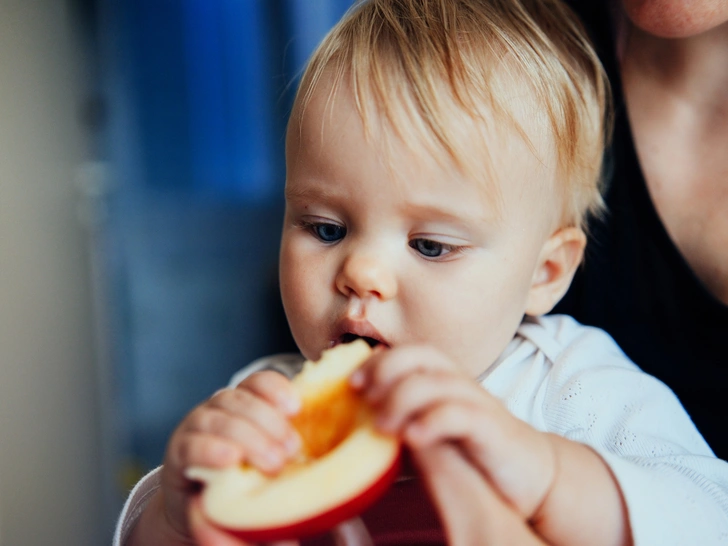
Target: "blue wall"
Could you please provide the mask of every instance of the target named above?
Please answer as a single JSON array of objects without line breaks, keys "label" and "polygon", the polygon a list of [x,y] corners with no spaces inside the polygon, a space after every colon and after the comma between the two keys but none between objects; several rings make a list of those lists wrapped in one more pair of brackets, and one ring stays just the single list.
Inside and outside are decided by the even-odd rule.
[{"label": "blue wall", "polygon": [[119,389],[115,405],[122,414],[123,459],[128,467],[143,471],[160,463],[168,436],[185,413],[226,383],[233,372],[263,354],[293,349],[282,312],[277,290],[277,250],[282,210],[282,190],[284,182],[283,136],[296,76],[320,38],[350,5],[350,0],[100,0],[101,72],[109,116],[102,136],[103,154],[115,174],[114,189],[109,198],[104,252],[110,290],[113,355]]}]

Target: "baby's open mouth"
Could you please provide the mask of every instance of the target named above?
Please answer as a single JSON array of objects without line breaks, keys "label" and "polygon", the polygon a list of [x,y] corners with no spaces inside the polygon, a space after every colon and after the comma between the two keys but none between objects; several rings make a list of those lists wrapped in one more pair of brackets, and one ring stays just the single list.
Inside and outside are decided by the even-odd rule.
[{"label": "baby's open mouth", "polygon": [[374,338],[366,336],[361,336],[351,333],[347,333],[340,336],[339,343],[343,344],[350,343],[358,339],[363,339],[369,346],[373,348],[382,343],[382,342]]}]

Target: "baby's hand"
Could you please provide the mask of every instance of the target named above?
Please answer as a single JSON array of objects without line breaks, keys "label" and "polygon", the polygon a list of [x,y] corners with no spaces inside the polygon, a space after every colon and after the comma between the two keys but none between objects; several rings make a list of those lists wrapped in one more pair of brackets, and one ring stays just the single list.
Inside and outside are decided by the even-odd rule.
[{"label": "baby's hand", "polygon": [[277,473],[300,450],[300,438],[287,418],[298,412],[300,401],[289,380],[277,372],[263,371],[252,375],[235,388],[222,390],[189,413],[174,432],[167,446],[162,473],[162,489],[164,500],[164,515],[169,525],[182,536],[190,537],[187,515],[191,496],[198,491],[198,485],[185,476],[186,469],[193,466],[220,468],[245,462],[267,473]]},{"label": "baby's hand", "polygon": [[360,389],[377,411],[377,423],[383,431],[400,434],[417,461],[417,453],[439,444],[455,442],[463,454],[518,512],[527,521],[534,515],[548,494],[556,475],[556,457],[550,435],[538,431],[514,416],[495,398],[449,359],[431,347],[410,346],[377,352],[352,379],[353,386]]}]

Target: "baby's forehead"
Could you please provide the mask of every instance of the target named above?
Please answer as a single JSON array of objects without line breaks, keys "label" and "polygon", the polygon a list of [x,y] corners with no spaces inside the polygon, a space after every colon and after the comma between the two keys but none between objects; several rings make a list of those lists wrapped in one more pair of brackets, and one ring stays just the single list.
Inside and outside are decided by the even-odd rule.
[{"label": "baby's forehead", "polygon": [[367,144],[376,150],[375,159],[387,168],[388,178],[404,192],[427,192],[425,172],[436,171],[453,184],[473,184],[478,191],[484,215],[491,217],[503,215],[503,198],[524,193],[555,196],[551,185],[555,178],[555,160],[553,156],[553,140],[539,138],[542,132],[547,135],[548,123],[537,124],[538,112],[531,103],[523,104],[517,94],[504,105],[502,111],[485,107],[475,110],[465,109],[452,98],[441,101],[439,116],[441,131],[447,141],[447,146],[418,116],[405,95],[391,96],[386,107],[365,94],[357,96],[350,82],[342,81],[337,84],[334,77],[327,75],[320,80],[316,89],[309,97],[307,104],[297,107],[292,128],[305,139],[298,144],[318,149],[321,154],[335,154],[341,131],[335,122],[356,117]]},{"label": "baby's forehead", "polygon": [[[557,148],[551,125],[527,86],[512,81],[510,95],[494,96],[488,101],[463,104],[444,86],[435,111],[431,112],[432,119],[424,120],[413,107],[409,97],[393,97],[385,106],[366,96],[360,97],[357,102],[363,105],[360,115],[369,139],[378,147],[385,158],[395,150],[392,141],[399,141],[416,156],[434,160],[442,167],[456,172],[465,179],[478,184],[487,197],[498,197],[503,185],[532,182],[553,184],[557,178]],[[511,171],[514,163],[531,165],[537,176],[528,180],[514,180]]]},{"label": "baby's forehead", "polygon": [[[478,175],[496,169],[490,142],[499,140],[498,132],[521,139],[510,139],[519,150],[500,151],[501,156],[514,156],[512,161],[534,157],[540,170],[545,172],[544,180],[551,181],[550,172],[556,164],[565,223],[584,226],[586,213],[598,214],[602,206],[600,178],[604,140],[607,133],[604,116],[609,97],[604,71],[580,26],[565,11],[548,9],[539,3],[423,0],[361,0],[331,31],[313,55],[303,75],[296,103],[305,105],[318,88],[325,74],[333,74],[334,89],[344,82],[350,85],[356,107],[367,127],[381,118],[385,120],[382,133],[395,135],[413,146],[421,146],[428,153],[455,160],[459,166]],[[483,149],[469,150],[461,141],[485,142]],[[467,131],[474,127],[475,137]]]},{"label": "baby's forehead", "polygon": [[321,119],[314,121],[320,125],[321,136],[337,129],[330,124],[330,113],[335,106],[342,105],[360,118],[367,138],[381,148],[382,155],[386,157],[393,141],[402,141],[411,152],[434,158],[441,164],[479,177],[484,176],[495,181],[494,152],[499,159],[510,154],[534,155],[539,163],[546,167],[554,166],[556,150],[552,127],[529,86],[508,74],[500,81],[494,76],[490,84],[489,92],[465,98],[446,83],[432,78],[437,91],[437,100],[424,113],[415,90],[403,80],[398,86],[396,78],[391,79],[387,93],[382,93],[382,82],[354,81],[341,70],[329,68],[298,97],[293,111],[291,127],[299,131],[303,115],[311,115],[312,102],[324,107],[315,110]]}]

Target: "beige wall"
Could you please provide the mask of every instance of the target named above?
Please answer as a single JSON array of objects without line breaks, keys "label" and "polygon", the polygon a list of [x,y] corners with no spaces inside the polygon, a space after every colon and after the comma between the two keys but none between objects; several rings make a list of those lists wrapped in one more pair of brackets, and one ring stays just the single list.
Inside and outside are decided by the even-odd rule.
[{"label": "beige wall", "polygon": [[86,159],[86,142],[77,116],[82,95],[83,64],[65,0],[0,0],[0,542],[1,546],[94,545],[108,543],[102,506],[98,416],[88,264],[84,232],[76,216],[78,197],[73,180],[79,164]]}]

